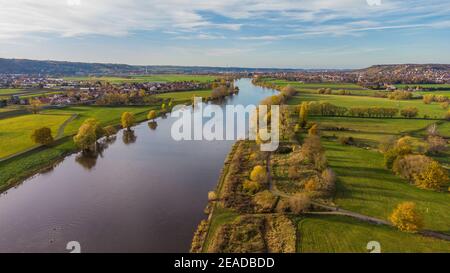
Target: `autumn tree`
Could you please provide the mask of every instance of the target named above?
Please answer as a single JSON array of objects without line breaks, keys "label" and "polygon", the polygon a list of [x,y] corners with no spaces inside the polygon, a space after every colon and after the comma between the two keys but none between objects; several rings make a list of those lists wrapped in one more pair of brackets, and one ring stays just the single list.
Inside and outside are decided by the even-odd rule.
[{"label": "autumn tree", "polygon": [[123,114],[122,112],[121,121],[122,127],[127,129],[128,131],[133,126],[135,122],[135,118],[133,113],[129,112],[124,112]]},{"label": "autumn tree", "polygon": [[38,114],[42,107],[42,104],[40,100],[38,99],[32,99],[30,102],[29,109],[33,114]]},{"label": "autumn tree", "polygon": [[46,146],[51,144],[54,140],[52,136],[51,129],[47,127],[43,127],[34,130],[31,136],[32,141],[37,144],[45,145]]},{"label": "autumn tree", "polygon": [[81,125],[79,129],[77,134],[73,138],[76,145],[81,149],[87,151],[87,150],[91,150],[94,145],[95,148],[95,144],[99,136],[98,134],[100,131],[98,123],[99,122],[94,119],[88,119]]},{"label": "autumn tree", "polygon": [[407,107],[403,109],[400,112],[401,115],[406,118],[413,118],[417,116],[419,111],[418,108],[414,107]]},{"label": "autumn tree", "polygon": [[390,216],[389,219],[395,227],[402,231],[411,232],[415,232],[423,227],[423,219],[422,217],[416,208],[416,204],[412,202],[403,202],[398,205]]},{"label": "autumn tree", "polygon": [[303,193],[298,193],[289,198],[289,206],[290,208],[293,213],[298,214],[305,212],[309,210],[311,206],[311,200],[309,196],[307,194]]},{"label": "autumn tree", "polygon": [[104,134],[106,137],[107,138],[111,137],[112,136],[117,133],[117,131],[115,127],[113,126],[108,126],[104,128]]},{"label": "autumn tree", "polygon": [[259,183],[263,183],[267,181],[267,174],[265,168],[260,165],[256,165],[253,169],[250,174],[250,178],[251,180]]},{"label": "autumn tree", "polygon": [[429,135],[427,138],[427,142],[428,146],[427,151],[429,154],[437,154],[441,153],[445,151],[447,147],[447,141],[442,137],[438,135]]},{"label": "autumn tree", "polygon": [[415,183],[419,188],[435,190],[439,190],[445,186],[449,183],[449,179],[447,170],[442,167],[438,162],[433,161],[425,167],[422,172],[414,176]]},{"label": "autumn tree", "polygon": [[449,121],[450,121],[450,108],[445,115],[444,118]]},{"label": "autumn tree", "polygon": [[308,112],[308,104],[307,102],[303,102],[300,107],[299,116],[300,127],[305,128],[307,124]]},{"label": "autumn tree", "polygon": [[429,104],[433,102],[435,97],[434,96],[433,94],[427,94],[425,95],[424,95],[422,99],[424,100],[422,101],[426,104]]},{"label": "autumn tree", "polygon": [[153,120],[154,122],[154,120],[157,116],[156,112],[155,110],[151,110],[151,112],[150,110],[147,116],[148,121],[149,120]]},{"label": "autumn tree", "polygon": [[308,135],[312,136],[314,135],[318,135],[318,126],[315,122],[308,131]]}]

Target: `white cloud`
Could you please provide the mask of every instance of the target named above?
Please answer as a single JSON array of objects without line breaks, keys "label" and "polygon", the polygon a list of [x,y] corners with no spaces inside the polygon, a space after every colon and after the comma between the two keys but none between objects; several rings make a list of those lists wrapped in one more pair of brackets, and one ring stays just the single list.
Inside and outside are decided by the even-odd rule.
[{"label": "white cloud", "polygon": [[[343,26],[333,21],[340,20],[386,23],[402,18],[402,25],[413,25],[408,20],[407,10],[413,18],[450,9],[448,1],[441,0],[417,1],[384,0],[380,6],[369,6],[365,0],[207,0],[41,0],[0,0],[0,40],[39,34],[49,34],[67,37],[89,35],[123,36],[135,31],[158,30],[168,33],[173,32],[194,32],[201,38],[223,37],[222,36],[205,33],[209,31],[238,31],[250,21],[263,23],[270,19],[280,27],[287,24],[310,24],[310,29],[299,33],[287,34],[286,38],[302,35],[315,35],[331,33],[352,33],[364,27]],[[209,14],[218,14],[228,19],[218,22]],[[259,39],[274,39],[284,36],[262,35]],[[383,26],[366,26],[367,30],[373,27],[383,28]]]}]

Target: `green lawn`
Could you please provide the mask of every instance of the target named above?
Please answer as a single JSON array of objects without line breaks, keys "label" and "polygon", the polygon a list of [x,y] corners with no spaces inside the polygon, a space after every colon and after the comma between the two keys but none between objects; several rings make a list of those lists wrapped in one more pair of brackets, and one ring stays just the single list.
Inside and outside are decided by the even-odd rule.
[{"label": "green lawn", "polygon": [[313,101],[328,102],[338,106],[341,106],[349,108],[354,107],[386,107],[402,109],[406,107],[417,107],[419,110],[419,117],[427,115],[431,118],[443,118],[447,110],[442,109],[439,105],[435,103],[427,105],[422,102],[422,100],[403,100],[399,101],[395,100],[391,100],[384,98],[380,98],[357,96],[324,95],[314,94],[298,94],[289,100],[288,104],[293,105],[297,105],[304,101]]},{"label": "green lawn", "polygon": [[0,89],[0,96],[3,95],[10,95],[18,93],[20,93],[24,90],[20,89]]},{"label": "green lawn", "polygon": [[[377,146],[379,142],[389,137],[394,136],[399,137],[410,132],[423,129],[424,131],[430,125],[437,122],[432,120],[418,120],[396,119],[359,118],[345,117],[324,117],[316,116],[310,118],[310,121],[319,123],[321,128],[323,129],[323,135],[341,137],[339,136],[351,137],[370,142],[378,142],[373,144]],[[338,127],[346,129],[345,131],[340,131],[326,130],[326,128],[333,128]],[[445,128],[440,133],[446,133]]]},{"label": "green lawn", "polygon": [[428,252],[450,252],[450,242],[408,233],[401,232],[391,227],[373,225],[350,218],[342,216],[322,216],[318,217],[309,217],[301,219],[298,224],[298,231],[297,252],[323,252],[330,253],[369,252],[366,248],[368,242],[373,241],[379,242],[381,247],[381,252],[411,252],[415,253]]},{"label": "green lawn", "polygon": [[143,120],[146,116],[149,110],[154,110],[159,109],[159,106],[129,106],[117,107],[95,106],[73,106],[60,109],[54,109],[45,111],[45,113],[53,114],[57,114],[68,115],[77,114],[77,118],[68,124],[65,128],[64,135],[71,135],[76,133],[83,122],[85,120],[88,118],[95,118],[100,121],[103,126],[110,125],[114,125],[119,123],[121,116],[123,112],[131,112],[137,115],[138,120]]},{"label": "green lawn", "polygon": [[66,114],[59,115],[49,114],[39,114],[35,115],[29,114],[27,115],[19,116],[0,120],[0,158],[5,157],[10,155],[35,146],[30,137],[34,129],[42,127],[47,127],[51,128],[53,135],[56,136],[58,129],[70,116]]},{"label": "green lawn", "polygon": [[193,96],[205,98],[210,96],[211,94],[211,90],[198,90],[196,91],[191,91],[173,92],[165,93],[157,95],[155,96],[157,97],[165,99],[172,99],[176,102],[186,101],[191,100]]},{"label": "green lawn", "polygon": [[212,81],[217,78],[217,76],[205,75],[198,75],[176,74],[160,74],[156,75],[145,75],[141,76],[119,77],[68,77],[64,78],[65,80],[84,81],[106,81],[112,83],[137,82],[171,82],[190,81],[207,82]]},{"label": "green lawn", "polygon": [[385,169],[383,163],[383,155],[378,152],[350,146],[345,146],[336,142],[323,140],[323,142],[330,167],[336,172],[338,177],[337,188],[335,199],[335,203],[342,208],[383,219],[387,219],[398,203],[406,201],[412,201],[416,203],[420,211],[424,216],[425,224],[425,228],[448,233],[450,234],[450,215],[448,212],[450,201],[450,194],[447,192],[435,192],[421,189],[409,184],[403,179],[395,175],[389,170]]}]

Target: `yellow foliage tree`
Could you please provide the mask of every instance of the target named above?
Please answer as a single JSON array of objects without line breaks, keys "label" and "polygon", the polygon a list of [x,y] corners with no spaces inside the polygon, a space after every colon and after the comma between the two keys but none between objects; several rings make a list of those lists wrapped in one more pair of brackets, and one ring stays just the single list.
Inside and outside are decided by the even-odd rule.
[{"label": "yellow foliage tree", "polygon": [[419,188],[427,189],[438,190],[445,186],[449,183],[449,179],[447,171],[436,161],[433,161],[425,167],[425,169],[414,177],[415,183]]},{"label": "yellow foliage tree", "polygon": [[402,231],[411,232],[415,232],[423,227],[423,219],[419,212],[417,211],[415,202],[403,202],[398,205],[390,216],[389,219],[393,224],[397,228]]},{"label": "yellow foliage tree", "polygon": [[41,110],[42,104],[40,100],[36,99],[32,99],[30,102],[29,110],[34,114],[40,113],[38,112]]},{"label": "yellow foliage tree", "polygon": [[317,124],[313,124],[309,130],[308,129],[308,134],[311,135],[318,135],[318,126]]},{"label": "yellow foliage tree", "polygon": [[147,119],[152,120],[154,120],[155,119],[157,115],[155,110],[151,110],[151,112],[150,110],[147,116]]},{"label": "yellow foliage tree", "polygon": [[135,118],[133,113],[129,112],[124,112],[123,114],[122,112],[121,121],[122,127],[127,129],[129,130],[131,129],[129,128],[133,126],[135,122]]},{"label": "yellow foliage tree", "polygon": [[263,183],[266,182],[267,178],[267,174],[265,168],[259,165],[256,165],[253,169],[250,175],[250,179],[255,182]]},{"label": "yellow foliage tree", "polygon": [[306,128],[305,127],[307,123],[308,113],[308,104],[307,102],[303,102],[300,107],[299,116],[300,124],[302,128]]}]

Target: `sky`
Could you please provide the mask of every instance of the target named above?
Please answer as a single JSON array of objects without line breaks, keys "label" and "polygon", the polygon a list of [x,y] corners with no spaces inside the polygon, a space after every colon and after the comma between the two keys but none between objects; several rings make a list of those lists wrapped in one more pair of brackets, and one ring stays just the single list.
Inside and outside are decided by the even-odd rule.
[{"label": "sky", "polygon": [[0,0],[0,58],[24,58],[31,59],[134,64],[139,65],[182,65],[295,68],[361,68],[376,64],[405,63],[450,63],[450,1],[445,0],[219,0],[22,0]]}]

